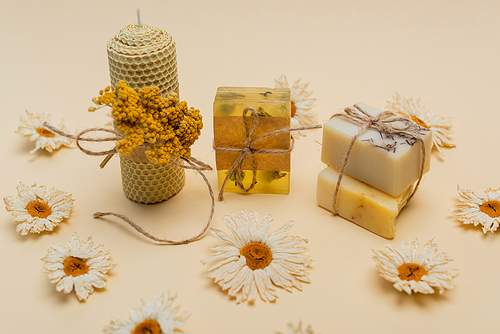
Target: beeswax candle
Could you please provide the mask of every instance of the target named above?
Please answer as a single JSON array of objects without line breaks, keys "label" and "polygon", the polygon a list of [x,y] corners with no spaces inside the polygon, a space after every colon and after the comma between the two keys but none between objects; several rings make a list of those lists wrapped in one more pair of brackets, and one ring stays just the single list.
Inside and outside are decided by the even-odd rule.
[{"label": "beeswax candle", "polygon": [[178,93],[178,81],[176,47],[173,37],[167,32],[147,24],[130,24],[123,29],[107,43],[107,47],[109,67],[112,87],[114,90],[119,81],[124,80],[128,86],[134,89],[141,89],[145,87],[152,86],[159,87],[161,96],[165,97],[172,92]]},{"label": "beeswax candle", "polygon": [[[167,97],[173,93],[178,93],[177,59],[175,41],[169,33],[139,21],[139,24],[131,24],[120,30],[118,34],[108,41],[107,48],[111,85],[114,90],[121,79],[130,87],[136,90],[151,86],[160,88],[160,96]],[[163,163],[151,164],[145,155],[146,147],[140,146],[132,150],[130,156],[120,154],[120,162],[122,174],[122,184],[125,195],[130,199],[137,202],[149,204],[164,201],[179,192],[185,184],[185,170],[174,163]]]},{"label": "beeswax candle", "polygon": [[[412,186],[406,189],[399,195],[395,197],[390,195],[351,177],[347,175],[344,175],[339,189],[336,208],[339,215],[344,218],[355,223],[364,228],[385,238],[393,238],[395,234],[395,220],[401,210],[404,206],[411,192]],[[318,175],[317,190],[317,203],[322,207],[332,212],[333,197],[339,174],[337,170],[327,167]]]},{"label": "beeswax candle", "polygon": [[[393,196],[398,196],[418,179],[422,162],[422,153],[420,145],[417,141],[393,135],[386,135],[375,130],[368,129],[357,138],[351,151],[345,173],[350,176],[381,190]],[[322,156],[320,160],[331,167],[340,170],[346,156],[346,152],[352,138],[359,131],[359,126],[352,123],[342,117],[334,117],[325,123],[323,129]],[[432,144],[431,132],[422,127],[421,136],[425,145],[426,155],[423,173],[430,171],[430,155]],[[357,105],[372,115],[377,115],[382,111],[359,102]]]}]

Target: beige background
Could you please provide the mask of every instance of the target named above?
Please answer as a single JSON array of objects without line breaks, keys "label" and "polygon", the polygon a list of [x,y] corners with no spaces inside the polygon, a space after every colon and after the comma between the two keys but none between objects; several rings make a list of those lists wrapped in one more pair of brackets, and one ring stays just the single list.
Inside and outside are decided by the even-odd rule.
[{"label": "beige background", "polygon": [[[3,1],[0,8],[0,42],[2,49],[0,68],[0,140],[3,149],[0,184],[0,196],[15,195],[17,182],[35,183],[72,192],[75,202],[74,214],[50,234],[19,236],[8,212],[0,209],[0,327],[2,333],[99,333],[112,317],[127,319],[131,308],[140,306],[140,301],[167,290],[179,293],[176,303],[191,314],[184,333],[272,333],[285,330],[287,322],[310,324],[319,333],[496,333],[500,327],[498,322],[500,233],[484,235],[481,229],[462,225],[448,213],[455,203],[457,185],[480,192],[499,185],[498,170],[500,144],[498,103],[500,67],[499,63],[500,3],[496,1],[194,1]],[[98,168],[101,159],[87,156],[75,149],[63,149],[53,154],[42,152],[30,155],[31,143],[14,133],[25,110],[48,113],[77,130],[105,123],[105,113],[88,114],[91,98],[109,83],[105,42],[126,25],[135,22],[135,8],[141,7],[143,21],[169,31],[176,39],[182,99],[203,111],[205,126],[201,138],[193,147],[193,156],[213,165],[211,106],[218,86],[272,86],[279,74],[287,74],[290,83],[299,78],[309,83],[316,99],[319,122],[347,106],[361,101],[381,109],[394,92],[417,97],[434,113],[453,117],[455,149],[446,149],[444,159],[434,152],[432,165],[417,195],[398,218],[396,238],[387,241],[317,207],[315,199],[316,175],[324,168],[320,160],[321,130],[299,140],[292,155],[291,195],[227,195],[225,203],[217,203],[213,226],[222,229],[221,216],[240,209],[270,212],[275,220],[274,228],[294,219],[293,233],[309,239],[309,254],[314,260],[309,276],[312,282],[292,294],[280,289],[278,302],[236,305],[212,280],[203,277],[206,269],[199,260],[210,255],[208,247],[218,242],[208,236],[193,244],[175,247],[154,245],[118,220],[93,220],[93,211],[116,211],[127,215],[156,235],[179,239],[195,234],[206,223],[210,202],[202,178],[188,171],[187,184],[178,196],[154,207],[132,203],[122,195],[118,159],[113,159],[103,171]],[[455,259],[452,265],[460,270],[455,289],[433,296],[400,294],[376,273],[371,250],[417,238],[422,244],[433,237],[443,251]],[[42,271],[42,259],[51,243],[64,244],[75,231],[112,251],[117,267],[111,271],[107,287],[80,303],[74,294],[59,294]],[[216,185],[216,174],[208,173],[212,185]]]}]

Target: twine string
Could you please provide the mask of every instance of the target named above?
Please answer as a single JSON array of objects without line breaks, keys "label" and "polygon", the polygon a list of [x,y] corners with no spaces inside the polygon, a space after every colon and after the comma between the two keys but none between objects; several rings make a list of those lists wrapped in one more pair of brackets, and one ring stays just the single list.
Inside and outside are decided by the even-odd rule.
[{"label": "twine string", "polygon": [[[86,129],[75,135],[68,134],[48,123],[49,122],[44,122],[43,125],[44,127],[57,134],[64,137],[75,140],[77,147],[83,152],[88,155],[97,156],[101,156],[118,153],[116,146],[113,149],[104,151],[93,151],[85,149],[81,146],[80,141],[93,142],[112,142],[120,140],[125,138],[122,134],[114,130],[109,129],[105,128],[90,128]],[[84,135],[91,132],[105,132],[110,133],[114,135],[114,137],[92,138],[82,138],[83,134]]]},{"label": "twine string", "polygon": [[203,178],[208,188],[212,203],[208,221],[204,228],[196,235],[187,239],[176,241],[164,238],[159,238],[151,234],[124,215],[112,212],[95,212],[93,215],[94,218],[102,218],[109,215],[114,216],[123,220],[126,222],[138,232],[152,240],[162,244],[175,245],[187,244],[200,239],[205,234],[209,227],[213,217],[215,208],[215,199],[213,190],[207,178],[203,172],[205,170],[211,170],[212,168],[208,165],[196,159],[192,158],[190,159],[180,158],[188,164],[188,166],[172,161],[173,164],[183,168],[196,170]]},{"label": "twine string", "polygon": [[[228,171],[222,183],[219,193],[218,200],[223,202],[224,198],[224,192],[225,186],[231,175],[235,174],[235,184],[242,192],[247,193],[254,188],[257,182],[256,177],[257,169],[254,154],[283,154],[291,152],[294,147],[295,139],[291,136],[292,141],[289,149],[275,149],[271,150],[255,149],[254,145],[263,139],[272,136],[282,133],[305,130],[317,129],[322,127],[321,125],[307,126],[302,127],[281,129],[267,133],[253,140],[252,137],[259,122],[259,115],[253,107],[248,106],[242,111],[242,116],[246,137],[242,148],[234,148],[220,147],[213,145],[214,150],[220,151],[240,153],[240,154]],[[252,182],[246,189],[242,182],[241,176],[243,166],[247,159],[249,160],[252,170]],[[249,129],[246,113],[250,110],[253,121],[253,126]]]},{"label": "twine string", "polygon": [[367,129],[371,129],[387,135],[394,135],[414,140],[420,144],[421,150],[421,162],[418,179],[411,193],[406,201],[406,204],[414,196],[422,179],[426,158],[426,152],[424,142],[420,135],[420,131],[427,129],[421,127],[408,118],[398,116],[392,112],[388,111],[381,112],[376,116],[372,116],[360,106],[356,104],[352,107],[348,107],[343,111],[346,113],[338,113],[333,115],[330,119],[337,117],[342,117],[359,126],[357,133],[352,137],[346,152],[335,188],[332,204],[332,211],[334,215],[339,215],[336,206],[341,182],[345,172],[352,149],[357,138]]},{"label": "twine string", "polygon": [[[171,163],[181,168],[194,170],[200,174],[207,186],[211,199],[211,207],[209,217],[207,223],[201,231],[196,235],[190,238],[176,241],[165,238],[159,238],[151,234],[126,216],[118,213],[110,212],[95,212],[93,215],[94,218],[101,218],[107,216],[114,216],[121,219],[126,222],[138,232],[152,240],[162,244],[175,245],[187,244],[200,239],[208,229],[213,218],[215,207],[215,199],[212,187],[203,171],[212,170],[211,166],[193,157],[189,159],[182,157],[181,158],[187,165],[178,163],[171,159]],[[42,126],[57,134],[72,139],[76,140],[76,145],[83,153],[94,156],[101,156],[105,155],[109,157],[119,153],[116,147],[114,149],[105,151],[93,151],[85,149],[80,145],[79,141],[96,142],[114,142],[123,139],[123,135],[116,131],[104,128],[92,128],[86,129],[75,135],[68,134],[55,127],[48,122],[44,122]],[[92,132],[101,132],[99,131],[111,133],[114,137],[95,138],[89,137],[81,138],[84,134]]]}]

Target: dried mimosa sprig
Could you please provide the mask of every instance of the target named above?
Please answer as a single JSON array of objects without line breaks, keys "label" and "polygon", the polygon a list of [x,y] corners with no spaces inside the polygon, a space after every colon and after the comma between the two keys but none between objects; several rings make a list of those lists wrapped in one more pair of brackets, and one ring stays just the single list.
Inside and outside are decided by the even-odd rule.
[{"label": "dried mimosa sprig", "polygon": [[130,155],[133,148],[143,145],[147,146],[146,156],[150,161],[163,163],[169,161],[171,155],[188,159],[192,156],[190,147],[199,137],[203,126],[202,117],[199,110],[188,106],[186,101],[180,102],[176,95],[169,98],[163,98],[158,87],[149,87],[136,91],[128,86],[125,82],[121,81],[113,92],[110,87],[100,91],[99,96],[91,99],[96,106],[88,109],[92,112],[105,106],[112,108],[112,115],[117,129],[125,134],[126,138],[117,142],[117,148],[123,155]]}]

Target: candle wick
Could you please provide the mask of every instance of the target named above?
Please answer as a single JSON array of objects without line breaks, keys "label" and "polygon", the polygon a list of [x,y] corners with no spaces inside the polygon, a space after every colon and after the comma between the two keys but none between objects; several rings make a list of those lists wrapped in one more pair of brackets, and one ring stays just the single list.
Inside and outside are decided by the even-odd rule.
[{"label": "candle wick", "polygon": [[140,12],[140,8],[137,8],[137,13],[138,27],[141,28],[142,28],[141,21]]}]

